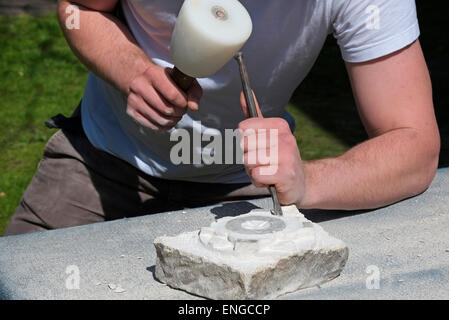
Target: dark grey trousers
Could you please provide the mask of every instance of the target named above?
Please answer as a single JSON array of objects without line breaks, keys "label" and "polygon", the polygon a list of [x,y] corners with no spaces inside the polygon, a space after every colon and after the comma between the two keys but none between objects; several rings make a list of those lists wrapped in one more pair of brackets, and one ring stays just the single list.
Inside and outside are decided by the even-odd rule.
[{"label": "dark grey trousers", "polygon": [[159,179],[145,174],[126,162],[93,147],[80,126],[79,130],[59,130],[51,138],[47,144],[35,175],[26,190],[3,235],[11,235],[80,225],[103,221],[136,216],[230,201],[270,196],[267,188],[257,188],[251,184],[232,184],[200,183]]}]

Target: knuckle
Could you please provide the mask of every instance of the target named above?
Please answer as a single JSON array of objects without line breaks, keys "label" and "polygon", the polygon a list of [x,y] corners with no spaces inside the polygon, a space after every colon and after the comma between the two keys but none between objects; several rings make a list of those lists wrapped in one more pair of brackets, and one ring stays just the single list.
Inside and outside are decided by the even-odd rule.
[{"label": "knuckle", "polygon": [[261,175],[260,173],[260,169],[261,168],[257,167],[253,169],[251,173],[252,174],[252,178],[257,181],[260,182]]},{"label": "knuckle", "polygon": [[129,104],[133,106],[136,110],[139,107],[140,101],[139,97],[135,94],[134,94],[130,95],[130,96],[128,100]]},{"label": "knuckle", "polygon": [[130,105],[134,104],[135,102],[135,98],[136,100],[135,96],[137,96],[133,93],[130,93],[127,98],[127,104]]},{"label": "knuckle", "polygon": [[255,167],[257,164],[256,153],[254,151],[250,151],[250,152],[245,153],[244,160],[245,165],[249,167]]},{"label": "knuckle", "polygon": [[256,136],[257,134],[257,130],[253,129],[251,126],[247,126],[243,128],[241,133],[242,135],[243,136],[248,139],[248,138],[252,136]]},{"label": "knuckle", "polygon": [[171,89],[166,92],[165,97],[169,102],[174,103],[178,100],[178,94],[175,89]]},{"label": "knuckle", "polygon": [[239,123],[239,128],[243,130],[244,130],[248,129],[252,127],[252,122],[256,119],[249,118],[244,120]]},{"label": "knuckle", "polygon": [[132,81],[129,86],[131,92],[136,92],[138,87],[139,79],[140,78],[137,78],[133,80]]},{"label": "knuckle", "polygon": [[145,85],[146,81],[145,81],[144,77],[140,76],[133,80],[130,85],[130,88],[132,92],[143,92],[145,89]]},{"label": "knuckle", "polygon": [[286,131],[286,130],[290,131],[290,128],[286,120],[285,120],[281,118],[276,118],[275,121],[276,127],[277,127],[282,131]]},{"label": "knuckle", "polygon": [[239,130],[244,131],[246,127],[246,120],[243,121],[238,124],[238,129],[241,129]]},{"label": "knuckle", "polygon": [[160,71],[159,67],[155,65],[150,65],[145,71],[143,75],[143,77],[144,77],[150,80],[154,77],[155,77],[158,71]]}]

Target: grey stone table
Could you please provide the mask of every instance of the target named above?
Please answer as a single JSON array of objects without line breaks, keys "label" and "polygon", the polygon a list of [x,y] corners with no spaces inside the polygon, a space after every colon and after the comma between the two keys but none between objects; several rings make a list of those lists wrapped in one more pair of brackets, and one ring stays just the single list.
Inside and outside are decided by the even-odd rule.
[{"label": "grey stone table", "polygon": [[[0,238],[0,298],[5,299],[196,299],[198,298],[181,291],[171,289],[154,280],[155,251],[152,239],[163,234],[172,235],[209,225],[214,218],[247,212],[256,206],[270,207],[269,198],[253,201],[243,202],[115,221],[25,235]],[[329,283],[283,296],[284,299],[449,299],[449,170],[444,169],[439,171],[430,189],[422,195],[382,209],[364,212],[304,212],[308,218],[319,223],[331,234],[345,241],[351,250],[346,268],[340,277]],[[79,290],[74,280],[79,270]],[[116,285],[124,290],[112,290]]]}]

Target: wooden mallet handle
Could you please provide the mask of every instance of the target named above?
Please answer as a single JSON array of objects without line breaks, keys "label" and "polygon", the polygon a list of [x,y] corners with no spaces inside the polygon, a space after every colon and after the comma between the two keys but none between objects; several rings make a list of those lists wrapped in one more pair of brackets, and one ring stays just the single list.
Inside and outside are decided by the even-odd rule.
[{"label": "wooden mallet handle", "polygon": [[190,87],[195,79],[195,78],[189,76],[185,74],[181,71],[175,66],[172,72],[171,76],[172,78],[175,82],[183,91],[187,92]]}]

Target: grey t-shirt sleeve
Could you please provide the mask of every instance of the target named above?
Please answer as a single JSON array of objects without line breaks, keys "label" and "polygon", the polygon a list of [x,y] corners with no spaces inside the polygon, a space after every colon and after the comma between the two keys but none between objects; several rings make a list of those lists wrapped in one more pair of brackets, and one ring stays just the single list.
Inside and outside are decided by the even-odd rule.
[{"label": "grey t-shirt sleeve", "polygon": [[410,44],[418,38],[420,33],[416,11],[415,0],[333,0],[332,11],[333,27],[334,35],[339,45],[344,60],[348,62],[362,62],[378,58],[384,56],[401,49]]}]

